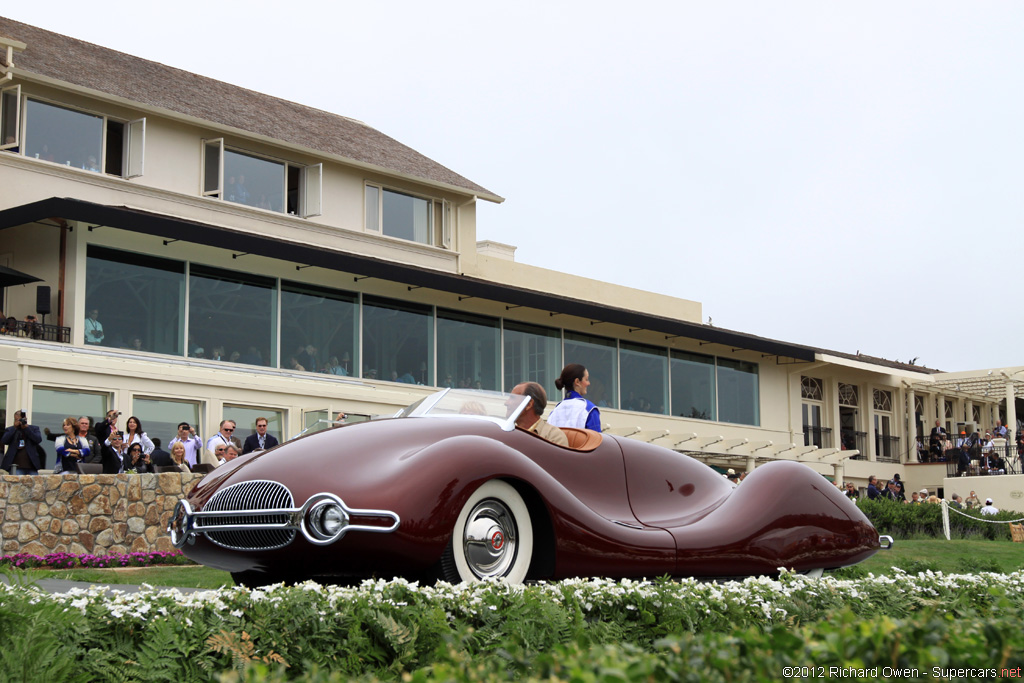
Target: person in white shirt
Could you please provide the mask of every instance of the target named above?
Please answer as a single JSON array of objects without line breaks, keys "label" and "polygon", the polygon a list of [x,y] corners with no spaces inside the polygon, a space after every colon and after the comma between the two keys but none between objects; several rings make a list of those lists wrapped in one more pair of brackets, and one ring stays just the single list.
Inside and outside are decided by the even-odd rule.
[{"label": "person in white shirt", "polygon": [[89,311],[88,316],[84,323],[85,339],[85,343],[91,345],[97,345],[101,344],[104,338],[103,326],[98,320],[98,309],[93,309]]},{"label": "person in white shirt", "polygon": [[988,516],[997,514],[999,512],[997,508],[993,506],[993,500],[989,497],[986,501],[986,505],[981,508],[980,513],[983,515]]},{"label": "person in white shirt", "polygon": [[223,444],[234,443],[239,450],[241,449],[241,443],[233,435],[236,428],[236,423],[232,420],[223,420],[220,424],[220,431],[209,439],[207,440],[206,449],[213,452],[217,444]]},{"label": "person in white shirt", "polygon": [[170,443],[168,447],[172,450],[175,443],[181,443],[185,449],[185,459],[190,468],[200,462],[202,447],[202,440],[193,428],[186,422],[178,423],[178,434]]},{"label": "person in white shirt", "polygon": [[123,437],[125,448],[128,449],[135,443],[140,443],[143,449],[143,453],[147,455],[151,454],[155,447],[155,445],[142,428],[141,423],[137,417],[132,416],[127,419],[125,431],[123,433]]}]

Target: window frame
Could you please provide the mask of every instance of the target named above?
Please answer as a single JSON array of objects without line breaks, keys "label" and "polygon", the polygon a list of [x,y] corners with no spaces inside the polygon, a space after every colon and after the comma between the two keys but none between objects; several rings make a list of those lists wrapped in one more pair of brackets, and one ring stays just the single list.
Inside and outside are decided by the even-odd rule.
[{"label": "window frame", "polygon": [[[201,196],[222,199],[223,192],[224,160],[224,138],[201,139],[202,151],[200,158],[201,173],[200,178],[200,190]],[[217,176],[214,189],[209,189],[208,176],[209,168],[208,153],[211,148],[217,148]]]},{"label": "window frame", "polygon": [[124,138],[125,143],[122,178],[129,179],[144,176],[146,128],[146,117],[124,122],[125,129]]},{"label": "window frame", "polygon": [[[303,164],[272,156],[251,151],[244,148],[226,144],[224,137],[218,138],[205,138],[201,140],[201,166],[200,189],[201,196],[219,199],[233,205],[260,208],[243,203],[224,199],[224,178],[225,152],[229,151],[241,155],[283,165],[282,186],[283,210],[263,209],[276,214],[306,218],[322,215],[323,185],[323,163]],[[288,212],[288,173],[293,168],[299,171],[299,195],[295,213]],[[209,164],[207,158],[210,149],[217,149],[217,173],[215,189],[207,189]]]},{"label": "window frame", "polygon": [[[0,88],[0,150],[13,150],[17,151],[21,145],[22,115],[22,107],[21,84]],[[15,110],[13,118],[14,124],[14,135],[15,141],[12,143],[4,143],[2,134],[8,131],[2,131],[3,122],[6,120],[4,103],[13,99]],[[8,98],[13,91],[13,98]]]},{"label": "window frame", "polygon": [[[106,177],[130,179],[142,176],[144,172],[144,165],[146,126],[146,117],[129,120],[125,120],[107,114],[43,97],[27,94],[21,97],[19,85],[13,87],[18,89],[17,145],[11,144],[0,146],[0,150],[15,147],[19,147],[22,154],[26,156],[24,136],[30,131],[27,103],[30,101],[101,119],[100,156],[98,160],[99,171],[90,171]],[[111,173],[106,170],[109,162],[108,147],[109,126],[112,122],[123,125],[122,139],[121,166],[121,173]],[[132,173],[131,169],[138,167],[138,173]],[[46,162],[60,164],[56,162]]]},{"label": "window frame", "polygon": [[[451,235],[450,218],[446,210],[449,206],[447,200],[402,189],[398,189],[384,184],[370,181],[364,181],[364,231],[407,242],[450,249]],[[423,242],[385,234],[383,230],[383,224],[385,220],[383,206],[385,192],[422,200],[428,202],[427,214],[429,222],[427,229],[428,241]],[[376,223],[375,228],[369,225],[370,214],[367,193],[368,188],[373,188],[377,192]],[[439,214],[440,213],[441,236],[437,235]]]}]

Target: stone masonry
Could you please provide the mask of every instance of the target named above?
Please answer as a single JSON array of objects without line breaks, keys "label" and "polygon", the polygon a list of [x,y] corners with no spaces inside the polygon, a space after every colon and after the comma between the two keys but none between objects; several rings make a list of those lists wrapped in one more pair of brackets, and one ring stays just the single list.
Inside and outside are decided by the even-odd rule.
[{"label": "stone masonry", "polygon": [[61,552],[100,555],[174,550],[166,529],[175,505],[203,476],[186,472],[156,474],[0,476],[0,553],[5,556],[21,553],[43,555]]}]

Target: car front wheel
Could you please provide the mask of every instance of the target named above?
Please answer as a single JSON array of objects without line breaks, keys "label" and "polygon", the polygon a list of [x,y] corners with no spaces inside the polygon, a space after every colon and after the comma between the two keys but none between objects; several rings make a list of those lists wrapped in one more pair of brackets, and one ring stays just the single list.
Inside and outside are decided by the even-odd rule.
[{"label": "car front wheel", "polygon": [[529,512],[522,498],[514,488],[505,482],[493,480],[485,483],[472,494],[457,518],[451,539],[442,559],[442,574],[444,579],[452,583],[477,581],[490,578],[502,578],[511,583],[523,583],[533,555],[533,532]]}]

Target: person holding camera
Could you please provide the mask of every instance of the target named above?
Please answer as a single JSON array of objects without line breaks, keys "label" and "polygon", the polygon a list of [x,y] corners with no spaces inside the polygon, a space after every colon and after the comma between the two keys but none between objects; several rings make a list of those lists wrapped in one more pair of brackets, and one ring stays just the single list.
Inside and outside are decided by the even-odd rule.
[{"label": "person holding camera", "polygon": [[122,465],[120,454],[114,450],[110,444],[111,433],[118,433],[117,422],[122,413],[115,409],[107,410],[106,419],[95,424],[94,432],[97,440],[101,445],[103,469],[103,474],[115,474],[121,471]]},{"label": "person holding camera", "polygon": [[45,454],[40,445],[42,438],[39,428],[33,425],[29,425],[24,410],[17,410],[14,415],[14,424],[6,429],[0,441],[7,448],[1,465],[4,470],[19,475],[37,475],[39,469],[45,468]]}]

